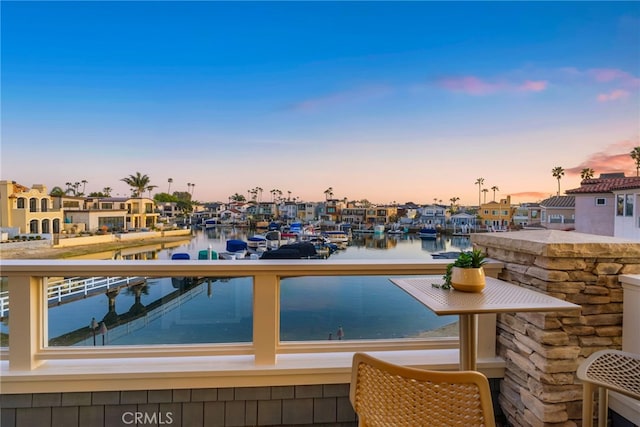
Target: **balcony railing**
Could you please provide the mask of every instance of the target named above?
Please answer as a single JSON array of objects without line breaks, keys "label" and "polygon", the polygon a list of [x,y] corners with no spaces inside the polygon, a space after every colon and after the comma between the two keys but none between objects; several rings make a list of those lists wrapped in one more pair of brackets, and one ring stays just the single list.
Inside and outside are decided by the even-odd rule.
[{"label": "balcony railing", "polygon": [[[96,375],[103,374],[101,366],[123,366],[144,371],[144,378],[161,378],[169,368],[176,377],[181,369],[192,370],[204,363],[209,376],[216,375],[216,385],[225,377],[224,384],[247,385],[246,375],[234,383],[231,378],[240,370],[247,369],[255,373],[258,368],[265,376],[272,375],[285,364],[290,369],[303,358],[307,361],[297,369],[313,367],[314,363],[323,368],[318,371],[326,381],[327,370],[336,373],[330,358],[321,355],[362,351],[446,351],[436,363],[456,365],[458,344],[457,338],[439,339],[388,339],[376,340],[283,342],[280,338],[280,278],[306,276],[370,276],[443,275],[448,260],[418,261],[392,260],[341,261],[337,260],[280,261],[274,260],[236,261],[118,261],[6,260],[2,262],[2,276],[7,277],[10,301],[9,330],[9,347],[2,350],[2,373],[5,390],[33,390],[40,371],[50,375],[60,367],[67,381],[66,390],[81,389],[81,384]],[[49,277],[253,277],[253,342],[229,344],[104,346],[99,348],[75,347],[50,347],[45,344],[47,335],[47,309],[45,283]],[[502,369],[495,357],[495,315],[482,315],[479,320],[479,360],[490,360],[493,364],[488,369]],[[484,266],[488,276],[496,277],[502,267],[502,263],[492,262]],[[156,371],[154,362],[170,356],[170,369],[164,361]],[[127,389],[126,380],[133,375],[123,375],[120,384],[121,389]],[[210,358],[219,356],[218,363],[214,370]],[[68,368],[69,362],[85,368]],[[54,390],[56,386],[49,383],[47,390]],[[291,381],[280,378],[275,383]]]}]

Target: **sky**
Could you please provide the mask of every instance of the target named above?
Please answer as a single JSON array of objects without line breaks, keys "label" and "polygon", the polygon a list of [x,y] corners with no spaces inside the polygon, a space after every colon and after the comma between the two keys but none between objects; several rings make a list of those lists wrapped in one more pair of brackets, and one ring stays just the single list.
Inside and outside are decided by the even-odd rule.
[{"label": "sky", "polygon": [[334,198],[385,203],[449,203],[455,196],[463,206],[479,203],[479,177],[497,199],[510,195],[512,202],[535,202],[556,194],[559,182],[550,173],[557,165],[565,169],[560,191],[579,187],[581,169],[589,167],[597,174],[616,171],[637,174],[629,152],[640,143],[640,2],[269,2],[125,2],[1,2],[1,112],[0,179],[52,187],[85,180],[86,193],[112,188],[112,195],[128,196],[131,190],[121,179],[139,172],[148,176],[155,192],[192,191],[195,201],[222,201],[260,186],[265,201],[276,188],[285,196],[308,201],[324,200],[330,187]]}]

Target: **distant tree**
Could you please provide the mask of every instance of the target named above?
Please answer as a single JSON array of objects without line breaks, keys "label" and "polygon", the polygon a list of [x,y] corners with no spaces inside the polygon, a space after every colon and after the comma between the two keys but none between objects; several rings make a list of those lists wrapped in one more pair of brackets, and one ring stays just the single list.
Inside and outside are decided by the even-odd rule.
[{"label": "distant tree", "polygon": [[57,187],[53,187],[50,193],[50,196],[59,197],[59,196],[63,196],[65,195],[65,191],[60,187],[56,186]]},{"label": "distant tree", "polygon": [[594,170],[591,168],[585,168],[581,170],[581,174],[580,175],[582,180],[589,179],[593,178],[594,174]]},{"label": "distant tree", "polygon": [[557,179],[558,183],[558,190],[557,194],[559,197],[560,193],[560,181],[563,176],[564,176],[565,172],[563,168],[559,166],[552,168],[552,175]]},{"label": "distant tree", "polygon": [[485,179],[481,177],[476,180],[475,185],[478,185],[479,189],[479,201],[478,206],[482,205],[481,204],[481,194],[482,186],[484,183]]},{"label": "distant tree", "polygon": [[86,189],[86,184],[89,182],[86,180],[87,179],[83,180],[80,182],[84,185],[83,186],[82,194],[84,194]]},{"label": "distant tree", "polygon": [[171,195],[167,193],[159,192],[161,193],[156,193],[153,198],[156,202],[160,203],[171,202],[177,202],[178,198],[173,195]]},{"label": "distant tree", "polygon": [[88,197],[108,197],[105,193],[101,192],[93,192],[89,193]]},{"label": "distant tree", "polygon": [[167,194],[171,194],[170,190],[171,186],[171,185],[173,182],[173,178],[168,178],[168,187]]},{"label": "distant tree", "polygon": [[105,195],[105,197],[109,197],[111,196],[112,188],[110,187],[104,187],[102,191]]},{"label": "distant tree", "polygon": [[146,190],[150,183],[150,179],[145,173],[144,175],[139,172],[136,172],[136,175],[131,175],[122,179],[120,179],[132,188],[132,197],[141,197]]},{"label": "distant tree", "polygon": [[[483,190],[482,188],[483,198],[483,203],[486,203],[486,195],[489,191],[488,189],[484,188]],[[495,197],[494,198],[495,200]]]},{"label": "distant tree", "polygon": [[246,200],[245,196],[238,193],[234,193],[230,198],[232,200],[236,202],[245,202]]},{"label": "distant tree", "polygon": [[496,191],[499,191],[499,188],[496,186],[492,186],[491,189],[493,192],[493,201],[497,200],[496,199],[495,195]]},{"label": "distant tree", "polygon": [[640,177],[640,146],[636,147],[634,147],[630,154],[631,158],[635,161],[636,167],[636,175]]},{"label": "distant tree", "polygon": [[326,201],[327,200],[329,200],[333,195],[333,189],[331,186],[324,191]]},{"label": "distant tree", "polygon": [[455,196],[449,199],[451,203],[450,208],[450,212],[452,212],[453,213],[457,211],[457,207],[456,202],[460,200],[460,198]]},{"label": "distant tree", "polygon": [[158,188],[157,187],[156,185],[150,185],[146,187],[145,190],[149,192],[149,198],[151,198],[151,192],[154,188]]}]

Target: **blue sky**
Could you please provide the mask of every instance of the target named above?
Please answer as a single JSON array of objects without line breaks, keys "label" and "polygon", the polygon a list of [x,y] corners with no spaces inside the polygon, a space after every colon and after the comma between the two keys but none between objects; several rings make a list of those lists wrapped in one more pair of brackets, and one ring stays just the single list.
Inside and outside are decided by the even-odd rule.
[{"label": "blue sky", "polygon": [[1,2],[2,31],[2,136],[0,177],[28,185],[43,183],[50,188],[87,179],[86,192],[112,187],[115,195],[130,193],[121,179],[138,171],[149,176],[157,191],[167,191],[169,178],[173,178],[172,190],[187,191],[187,183],[195,183],[194,198],[203,201],[221,200],[256,187],[279,190],[306,200],[323,200],[326,188],[333,188],[334,198],[367,199],[379,203],[412,201],[422,203],[459,197],[464,204],[478,203],[477,177],[484,177],[487,188],[498,186],[498,198],[510,194],[514,201],[537,201],[555,193],[558,185],[550,170],[557,165],[566,169],[562,190],[579,186],[579,170],[636,172],[628,153],[640,143],[640,2],[9,2]]}]

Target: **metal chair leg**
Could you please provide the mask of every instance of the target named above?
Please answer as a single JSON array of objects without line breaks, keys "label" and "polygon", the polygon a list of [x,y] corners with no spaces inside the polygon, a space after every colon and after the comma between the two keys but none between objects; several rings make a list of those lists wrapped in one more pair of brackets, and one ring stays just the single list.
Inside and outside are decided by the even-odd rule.
[{"label": "metal chair leg", "polygon": [[585,382],[583,384],[583,397],[582,420],[582,427],[593,427],[593,399],[594,387],[591,383]]},{"label": "metal chair leg", "polygon": [[599,397],[598,420],[598,427],[606,427],[608,419],[608,389],[604,387],[599,387],[598,390]]}]

